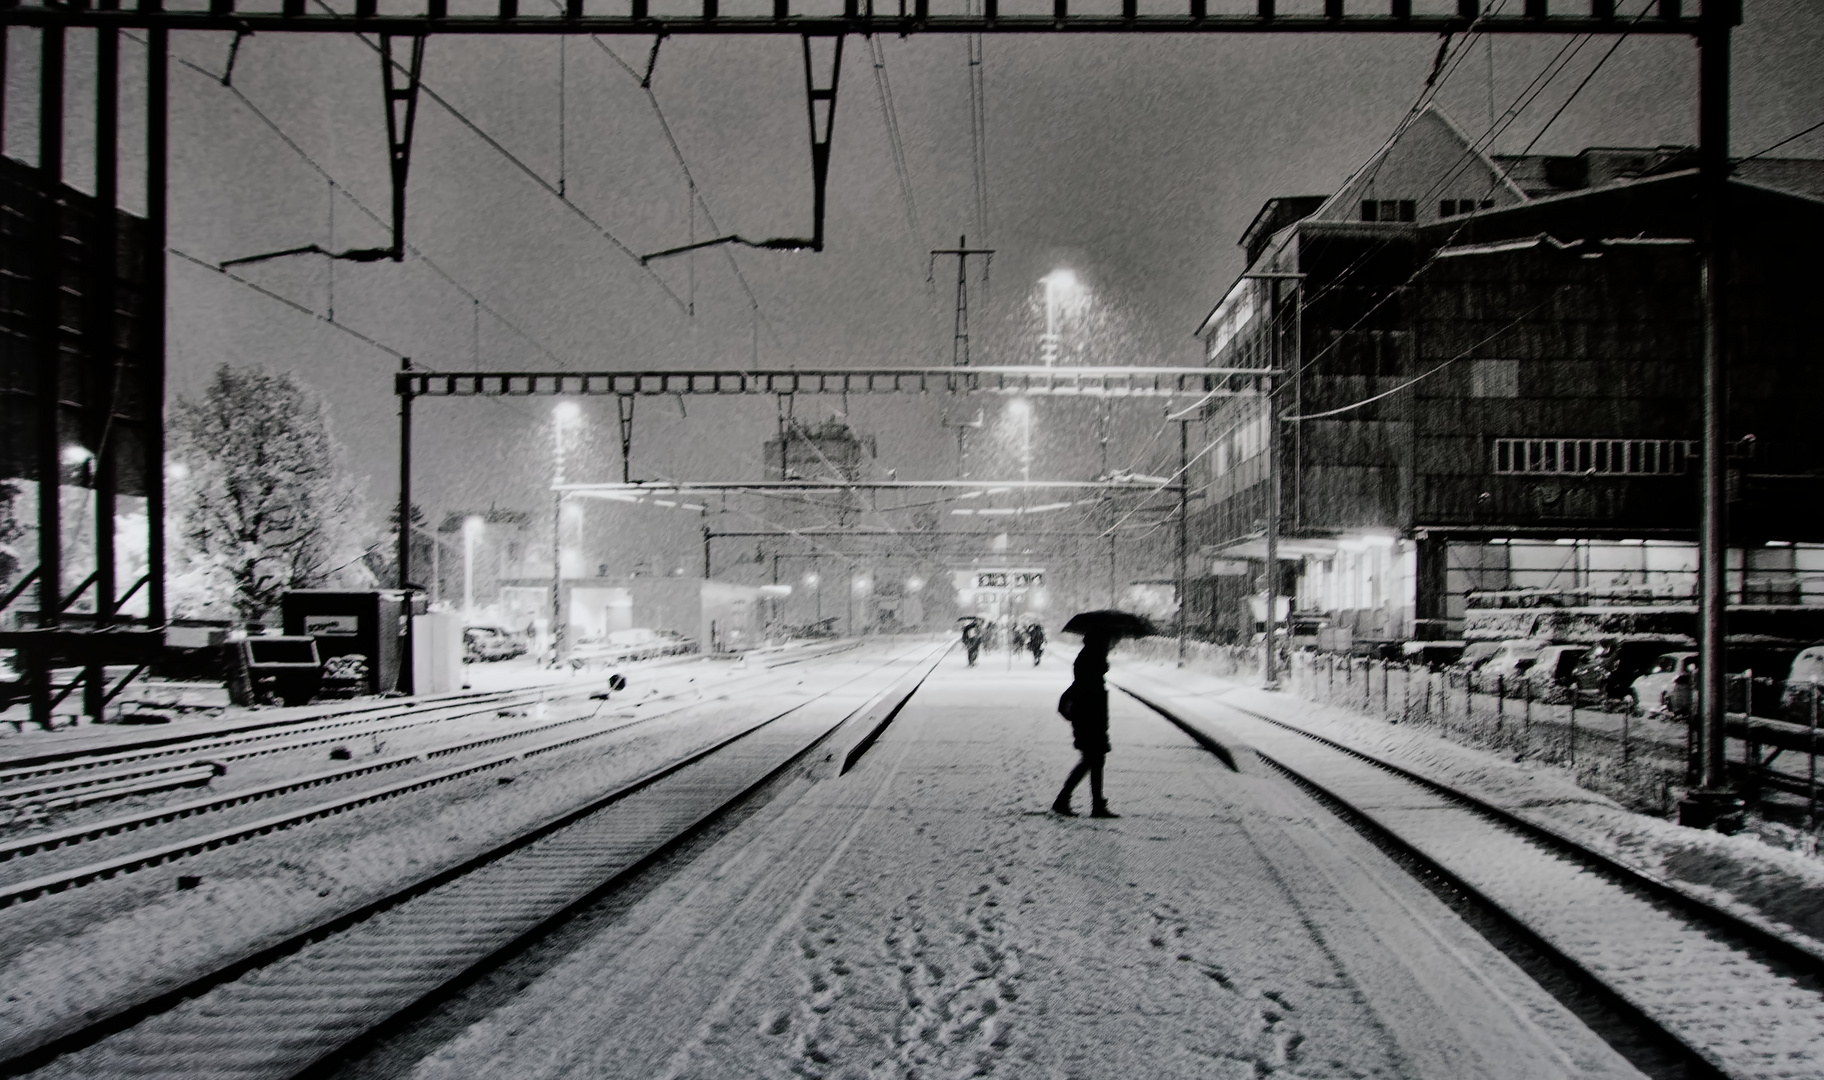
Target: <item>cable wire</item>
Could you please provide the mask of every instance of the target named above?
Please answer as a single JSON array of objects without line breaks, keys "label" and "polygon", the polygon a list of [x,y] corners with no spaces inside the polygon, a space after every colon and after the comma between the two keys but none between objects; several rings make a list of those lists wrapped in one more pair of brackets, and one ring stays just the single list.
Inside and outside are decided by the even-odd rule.
[{"label": "cable wire", "polygon": [[919,241],[921,235],[913,192],[911,178],[900,130],[886,66],[883,41],[879,35],[872,35],[869,40],[877,90],[893,166],[897,179],[909,229],[915,242]]}]

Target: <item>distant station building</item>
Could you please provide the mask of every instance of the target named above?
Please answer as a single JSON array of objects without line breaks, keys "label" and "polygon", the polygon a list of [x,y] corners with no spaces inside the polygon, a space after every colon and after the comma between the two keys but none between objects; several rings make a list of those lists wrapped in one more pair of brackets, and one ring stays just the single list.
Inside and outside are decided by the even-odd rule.
[{"label": "distant station building", "polygon": [[[807,424],[794,418],[786,421],[777,437],[766,442],[764,449],[765,472],[767,480],[855,482],[861,480],[868,463],[878,455],[874,438],[861,435],[843,421],[834,417],[817,424]],[[864,507],[855,491],[834,491],[807,496],[800,504],[783,508],[789,525],[852,525]]]},{"label": "distant station building", "polygon": [[[1575,156],[1488,157],[1436,108],[1423,111],[1332,196],[1271,198],[1243,236],[1249,267],[1223,294],[1197,332],[1211,366],[1276,367],[1287,373],[1277,400],[1281,585],[1300,611],[1320,612],[1361,640],[1461,637],[1469,592],[1546,592],[1572,603],[1688,601],[1695,593],[1700,463],[1701,275],[1695,236],[1698,191],[1692,151],[1683,147],[1589,149]],[[1742,161],[1728,186],[1728,506],[1731,603],[1824,605],[1824,377],[1813,311],[1824,290],[1824,266],[1810,256],[1824,239],[1824,160]],[[1253,629],[1238,601],[1260,593],[1268,496],[1268,417],[1261,397],[1225,398],[1209,411],[1194,535],[1208,577],[1193,583],[1191,623],[1219,636]]]}]

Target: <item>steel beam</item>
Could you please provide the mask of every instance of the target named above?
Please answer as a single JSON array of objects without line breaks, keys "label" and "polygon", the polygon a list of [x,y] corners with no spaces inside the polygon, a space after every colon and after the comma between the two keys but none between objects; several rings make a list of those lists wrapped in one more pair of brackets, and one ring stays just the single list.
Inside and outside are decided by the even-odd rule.
[{"label": "steel beam", "polygon": [[395,394],[424,398],[449,397],[601,396],[703,396],[853,394],[988,394],[1104,398],[1135,398],[1253,396],[1258,385],[1279,373],[1261,368],[976,366],[878,369],[815,369],[583,372],[403,372],[396,376]]},{"label": "steel beam", "polygon": [[902,481],[709,481],[610,483],[556,483],[551,489],[563,497],[573,495],[622,500],[652,494],[714,494],[749,492],[792,492],[915,490],[921,491],[942,490],[973,491],[989,494],[1017,490],[1083,490],[1136,493],[1178,493],[1182,484],[1129,481],[1017,480],[1013,481],[935,480],[906,480]]},{"label": "steel beam", "polygon": [[76,6],[19,6],[0,14],[0,24],[30,26],[101,26],[260,33],[372,33],[398,35],[633,35],[642,37],[682,35],[755,35],[832,36],[852,34],[1278,34],[1349,33],[1437,35],[1468,32],[1531,35],[1562,34],[1696,35],[1701,21],[1695,11],[1637,19],[1620,17],[1612,7],[1583,0],[1552,0],[1559,12],[1536,16],[1517,9],[1487,12],[1474,19],[1460,14],[1412,14],[1410,0],[1360,0],[1349,5],[1334,4],[1323,14],[1208,13],[1205,0],[1186,0],[1184,12],[1139,15],[1136,4],[1125,4],[1122,14],[1063,13],[1004,15],[988,0],[982,14],[870,14],[851,4],[843,14],[795,15],[786,1],[777,0],[770,15],[724,15],[711,0],[700,14],[652,16],[645,0],[633,0],[619,13],[594,15],[540,7],[522,11],[510,0],[503,3],[498,15],[447,15],[447,0],[420,0],[415,10],[347,15],[307,10],[301,2],[286,1],[280,10],[238,10],[230,0],[218,0],[206,10],[161,10],[148,4],[129,11]]}]

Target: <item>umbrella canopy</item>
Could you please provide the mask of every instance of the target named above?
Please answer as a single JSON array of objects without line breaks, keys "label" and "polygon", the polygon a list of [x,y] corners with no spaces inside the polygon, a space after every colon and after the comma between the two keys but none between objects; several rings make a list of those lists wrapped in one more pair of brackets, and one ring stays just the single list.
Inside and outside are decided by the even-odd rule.
[{"label": "umbrella canopy", "polygon": [[975,623],[980,624],[983,620],[978,616],[971,615],[957,618],[956,622],[963,623]]},{"label": "umbrella canopy", "polygon": [[1116,640],[1156,635],[1158,631],[1149,619],[1142,615],[1116,610],[1107,609],[1077,613],[1062,627],[1062,632],[1090,636],[1098,636]]}]

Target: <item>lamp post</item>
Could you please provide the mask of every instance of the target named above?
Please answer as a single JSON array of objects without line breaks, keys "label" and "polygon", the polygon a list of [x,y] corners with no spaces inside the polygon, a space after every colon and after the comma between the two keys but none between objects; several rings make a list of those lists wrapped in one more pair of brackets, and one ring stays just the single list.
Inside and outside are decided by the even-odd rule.
[{"label": "lamp post", "polygon": [[474,577],[473,568],[475,548],[485,526],[483,517],[472,515],[464,520],[464,560],[463,609],[465,618],[471,618],[474,608]]},{"label": "lamp post", "polygon": [[565,458],[564,435],[565,428],[576,421],[580,414],[580,407],[573,401],[560,401],[553,408],[553,441],[554,461],[553,484],[552,603],[551,610],[552,666],[558,666],[562,662],[564,649],[561,541],[564,495],[560,489],[565,480]]},{"label": "lamp post", "polygon": [[1061,309],[1064,303],[1075,296],[1079,288],[1079,283],[1074,271],[1060,267],[1040,279],[1045,288],[1046,329],[1041,340],[1041,363],[1047,367],[1056,365],[1060,351],[1060,331]]}]

